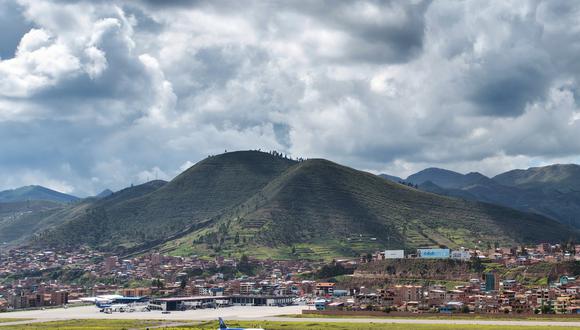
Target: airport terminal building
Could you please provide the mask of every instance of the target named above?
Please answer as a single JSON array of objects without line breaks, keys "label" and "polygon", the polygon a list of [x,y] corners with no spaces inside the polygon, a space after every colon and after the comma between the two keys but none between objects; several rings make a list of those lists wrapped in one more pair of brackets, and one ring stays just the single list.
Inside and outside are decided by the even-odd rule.
[{"label": "airport terminal building", "polygon": [[196,296],[184,297],[154,298],[149,303],[149,308],[152,310],[173,311],[182,310],[204,308],[210,308],[230,306],[283,306],[292,304],[295,297],[293,296],[274,296],[252,295],[237,295],[233,296]]}]

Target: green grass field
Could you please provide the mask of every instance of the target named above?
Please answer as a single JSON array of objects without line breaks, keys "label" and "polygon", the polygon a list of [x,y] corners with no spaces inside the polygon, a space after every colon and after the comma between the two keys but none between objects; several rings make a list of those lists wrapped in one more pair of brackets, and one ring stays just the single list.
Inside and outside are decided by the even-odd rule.
[{"label": "green grass field", "polygon": [[[512,330],[535,329],[546,329],[546,326],[509,326],[481,325],[424,324],[402,324],[352,323],[340,322],[336,323],[312,322],[279,322],[253,321],[233,322],[228,322],[229,327],[260,327],[269,330],[299,330],[303,329],[316,330],[408,330],[416,329],[423,330],[429,329],[440,330],[455,330],[459,329],[474,330],[485,330],[500,329]],[[217,329],[217,321],[186,324],[187,322],[176,321],[168,322],[153,320],[70,320],[68,321],[57,321],[24,325],[14,325],[4,327],[0,325],[0,329],[29,330],[99,330],[146,329],[149,327],[158,327],[159,329],[174,330],[202,330]],[[555,329],[579,329],[575,327],[552,327]]]},{"label": "green grass field", "polygon": [[[123,320],[99,319],[83,319],[81,320],[75,320],[57,321],[16,325],[12,325],[4,326],[0,323],[0,329],[29,330],[37,329],[42,330],[46,329],[49,330],[99,330],[136,329],[145,329],[149,327],[158,326],[166,324],[169,326],[172,322],[157,320]],[[1,322],[21,321],[26,319],[0,319]]]},{"label": "green grass field", "polygon": [[19,321],[25,321],[30,319],[24,318],[0,318],[0,323],[12,322]]},{"label": "green grass field", "polygon": [[[511,317],[513,318],[490,315],[485,315],[461,314],[452,316],[436,314],[418,314],[412,318],[431,320],[483,320],[514,321],[541,321],[548,322],[546,321],[569,322],[580,322],[580,316],[576,317],[568,317],[548,316],[544,317],[531,315],[519,316]],[[407,319],[410,317],[404,316],[395,316],[387,314],[383,316],[366,316],[346,315],[302,314],[292,314],[288,315],[278,315],[281,317],[289,317],[299,319],[326,318],[351,319],[361,318],[394,319]]]},{"label": "green grass field", "polygon": [[[228,324],[230,327],[243,326],[247,327],[254,326],[258,326],[268,330],[298,329],[323,330],[410,330],[416,329],[421,330],[431,329],[436,330],[455,330],[459,329],[474,330],[489,330],[501,328],[505,330],[522,329],[545,329],[545,326],[540,327],[520,326],[506,326],[486,325],[459,325],[437,324],[382,324],[372,323],[368,324],[354,323],[334,323],[304,322],[295,323],[273,322],[240,322]],[[579,329],[574,327],[557,327],[557,329]]]}]

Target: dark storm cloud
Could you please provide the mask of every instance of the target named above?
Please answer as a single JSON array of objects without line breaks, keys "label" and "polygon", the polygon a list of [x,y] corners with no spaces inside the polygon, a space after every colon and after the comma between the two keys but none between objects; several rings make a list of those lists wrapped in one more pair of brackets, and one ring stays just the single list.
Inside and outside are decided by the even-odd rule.
[{"label": "dark storm cloud", "polygon": [[7,0],[0,0],[0,58],[4,59],[13,57],[17,47],[23,35],[31,29],[33,25],[26,21],[22,14],[22,8],[17,4]]},{"label": "dark storm cloud", "polygon": [[[341,1],[296,1],[285,3],[282,7],[305,16],[314,21],[320,22],[326,27],[346,34],[348,46],[342,49],[342,54],[334,59],[341,60],[377,63],[390,63],[405,62],[420,54],[423,44],[425,29],[424,14],[431,1],[402,2],[394,1],[371,1],[363,2]],[[266,7],[273,13],[279,13],[278,9]],[[265,11],[264,16],[269,15]]]},{"label": "dark storm cloud", "polygon": [[[317,11],[320,18],[331,26],[335,26],[346,33],[351,34],[353,38],[353,42],[347,51],[354,60],[361,60],[379,63],[406,62],[421,52],[425,30],[425,21],[424,14],[429,5],[430,1],[410,2],[384,1],[369,2],[376,7],[378,17],[363,17],[365,9],[353,5],[353,3],[343,2],[338,5],[332,2],[326,2],[326,5]],[[364,12],[357,14],[356,9]],[[394,22],[396,17],[401,22]]]},{"label": "dark storm cloud", "polygon": [[519,63],[515,63],[486,66],[472,76],[473,89],[469,95],[472,102],[476,104],[481,114],[489,116],[503,116],[512,117],[521,115],[524,111],[527,104],[544,98],[549,84],[549,76],[544,73],[539,65],[535,63],[531,64]]},{"label": "dark storm cloud", "polygon": [[140,2],[153,7],[166,7],[164,8],[171,7],[189,7],[198,5],[201,3],[206,3],[209,1],[201,0],[141,0]]},{"label": "dark storm cloud", "polygon": [[[286,14],[291,13],[300,15],[313,22],[318,22],[328,28],[347,35],[349,46],[341,49],[342,53],[336,60],[361,61],[379,63],[406,62],[421,52],[425,28],[424,15],[431,1],[413,1],[403,2],[387,0],[359,2],[353,1],[305,1],[271,2],[258,1],[244,2],[220,1],[177,1],[142,1],[147,5],[162,9],[189,8],[199,8],[219,14],[242,15],[253,18],[253,24],[257,25],[260,29],[267,30]],[[278,31],[284,34],[288,31]],[[298,30],[302,28],[295,26]]]}]

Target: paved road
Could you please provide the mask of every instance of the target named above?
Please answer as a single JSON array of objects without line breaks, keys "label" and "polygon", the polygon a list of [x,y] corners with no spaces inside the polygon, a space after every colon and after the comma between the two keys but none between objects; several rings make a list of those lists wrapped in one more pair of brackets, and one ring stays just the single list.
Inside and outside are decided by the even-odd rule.
[{"label": "paved road", "polygon": [[358,323],[385,323],[408,324],[446,324],[469,325],[484,325],[505,326],[509,325],[530,326],[547,326],[555,327],[559,326],[576,327],[580,328],[580,321],[556,321],[516,320],[512,321],[502,320],[455,320],[396,318],[307,318],[277,317],[276,315],[300,314],[307,306],[269,307],[235,306],[226,308],[214,309],[193,310],[168,314],[162,314],[158,311],[108,314],[100,313],[95,306],[86,306],[64,309],[54,309],[30,311],[24,311],[5,313],[0,313],[0,318],[29,318],[35,320],[0,323],[0,327],[19,324],[75,319],[151,319],[173,321],[216,320],[219,316],[227,320],[244,320],[292,322],[335,322]]}]

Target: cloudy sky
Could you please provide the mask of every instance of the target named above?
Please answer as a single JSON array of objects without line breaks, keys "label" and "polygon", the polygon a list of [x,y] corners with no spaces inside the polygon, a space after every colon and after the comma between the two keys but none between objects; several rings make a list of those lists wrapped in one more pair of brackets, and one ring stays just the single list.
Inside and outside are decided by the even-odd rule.
[{"label": "cloudy sky", "polygon": [[464,172],[479,171],[490,176],[509,169],[556,163],[580,162],[580,2],[571,1],[300,1],[88,1],[0,0],[0,190],[33,183],[84,196],[109,188],[115,189],[156,178],[168,179],[208,155],[236,149],[275,149],[299,157],[323,157],[364,170],[404,176],[431,165]]}]

